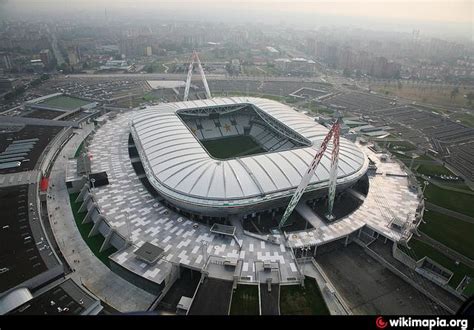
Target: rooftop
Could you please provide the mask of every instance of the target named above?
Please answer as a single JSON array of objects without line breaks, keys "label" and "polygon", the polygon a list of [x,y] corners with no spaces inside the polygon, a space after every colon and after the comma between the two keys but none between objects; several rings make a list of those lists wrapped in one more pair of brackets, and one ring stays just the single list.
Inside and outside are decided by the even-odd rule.
[{"label": "rooftop", "polygon": [[[328,129],[317,123],[313,119],[295,111],[290,107],[271,100],[256,98],[233,97],[170,103],[150,107],[134,116],[132,122],[132,133],[144,167],[151,184],[160,192],[179,198],[202,203],[231,203],[235,204],[253,203],[252,198],[265,196],[269,198],[286,196],[298,185],[314,156]],[[256,127],[249,119],[236,114],[231,119],[208,119],[191,127],[184,124],[181,117],[183,112],[221,108],[252,105],[260,115],[260,120],[277,129],[287,140],[308,142],[309,146],[283,150],[272,146],[271,134],[267,126]],[[222,160],[214,159],[203,146],[202,141],[245,134],[246,126],[250,129],[249,135],[267,134],[267,138],[262,138],[271,152],[250,156],[238,157]],[[355,180],[363,175],[367,167],[366,158],[357,146],[341,137],[338,175],[338,184]],[[329,176],[331,143],[310,183],[309,189],[315,190],[327,187]],[[277,138],[274,143],[280,143]]]},{"label": "rooftop", "polygon": [[134,252],[137,257],[142,260],[150,264],[154,263],[163,255],[164,251],[163,249],[149,242],[145,242],[141,247]]}]

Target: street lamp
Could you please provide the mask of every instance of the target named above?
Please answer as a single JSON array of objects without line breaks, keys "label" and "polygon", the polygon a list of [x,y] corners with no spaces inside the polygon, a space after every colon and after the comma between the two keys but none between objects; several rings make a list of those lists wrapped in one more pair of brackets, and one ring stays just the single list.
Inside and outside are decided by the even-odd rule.
[{"label": "street lamp", "polygon": [[307,253],[310,249],[310,247],[308,246],[303,246],[302,251],[303,260],[302,267],[302,272],[303,280],[305,275],[304,273],[306,257],[307,257]]},{"label": "street lamp", "polygon": [[424,195],[425,191],[427,185],[429,185],[429,181],[424,181],[423,184],[424,188],[423,186],[422,194]]},{"label": "street lamp", "polygon": [[95,185],[94,184],[96,180],[95,178],[91,178],[91,181],[90,179],[92,186],[92,188],[95,189]]}]

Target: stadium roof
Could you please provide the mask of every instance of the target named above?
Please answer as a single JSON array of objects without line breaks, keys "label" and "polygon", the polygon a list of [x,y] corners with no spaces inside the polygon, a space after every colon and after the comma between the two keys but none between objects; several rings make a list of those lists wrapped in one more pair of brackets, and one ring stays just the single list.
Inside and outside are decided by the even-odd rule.
[{"label": "stadium roof", "polygon": [[[291,107],[268,99],[244,97],[233,97],[160,104],[149,108],[136,115],[131,122],[132,133],[148,178],[154,187],[161,193],[195,202],[212,201],[233,202],[265,197],[269,198],[287,196],[300,182],[303,174],[307,169],[328,130],[309,117],[295,111]],[[195,136],[177,115],[178,110],[231,105],[252,104],[310,141],[312,146],[224,160],[218,160],[211,157]],[[367,159],[360,149],[350,141],[341,137],[338,176],[338,184],[356,180],[365,173],[368,165]],[[328,184],[332,143],[330,145],[309,185],[311,190],[325,188]]]}]

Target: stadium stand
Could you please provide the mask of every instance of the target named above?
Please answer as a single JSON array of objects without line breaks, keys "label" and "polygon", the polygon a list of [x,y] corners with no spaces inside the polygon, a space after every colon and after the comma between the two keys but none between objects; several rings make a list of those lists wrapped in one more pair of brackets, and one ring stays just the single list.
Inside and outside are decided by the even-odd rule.
[{"label": "stadium stand", "polygon": [[240,156],[253,154],[265,151],[280,151],[290,149],[297,146],[295,142],[287,138],[275,129],[270,128],[250,106],[245,108],[230,112],[211,119],[210,116],[204,115],[197,118],[193,115],[182,114],[180,115],[189,128],[198,138],[205,147],[208,141],[210,141],[227,137],[239,137],[246,136],[250,137],[255,145],[250,148],[247,152],[239,153]]}]

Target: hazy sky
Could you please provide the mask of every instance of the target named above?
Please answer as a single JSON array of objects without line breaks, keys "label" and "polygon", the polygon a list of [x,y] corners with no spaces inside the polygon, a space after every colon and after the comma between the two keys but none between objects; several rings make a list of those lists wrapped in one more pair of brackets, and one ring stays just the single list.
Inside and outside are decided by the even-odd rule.
[{"label": "hazy sky", "polygon": [[[262,17],[269,19],[307,23],[311,20],[311,14],[315,17],[331,17],[348,18],[350,22],[358,21],[368,23],[372,21],[402,24],[426,24],[437,25],[441,32],[443,27],[450,29],[456,28],[463,33],[465,38],[472,39],[474,19],[474,2],[469,0],[321,0],[218,0],[56,0],[2,0],[7,2],[8,7],[17,11],[24,10],[34,15],[36,9],[54,9],[62,11],[75,9],[103,11],[106,7],[110,12],[127,10],[131,13],[158,10],[173,10],[178,18],[182,15],[191,15],[197,18],[207,19],[213,15],[220,17],[244,18],[249,16]],[[336,24],[345,22],[335,21]],[[299,15],[305,18],[300,20]]]},{"label": "hazy sky", "polygon": [[272,10],[301,11],[363,17],[392,18],[412,19],[443,22],[473,23],[473,1],[465,0],[390,0],[386,1],[378,0],[300,0],[293,1],[283,0],[168,0],[41,0],[6,0],[11,4],[21,5],[25,4],[37,6],[51,5],[77,7],[103,7],[118,8],[143,6],[152,7],[182,7],[199,5],[211,8],[215,6],[224,7],[245,7],[245,9],[261,9],[265,7]]}]

